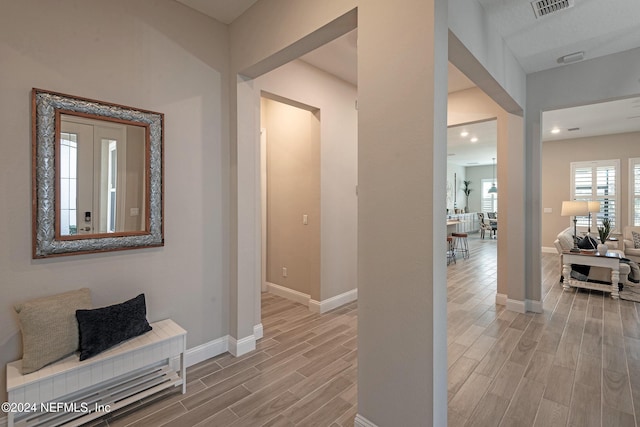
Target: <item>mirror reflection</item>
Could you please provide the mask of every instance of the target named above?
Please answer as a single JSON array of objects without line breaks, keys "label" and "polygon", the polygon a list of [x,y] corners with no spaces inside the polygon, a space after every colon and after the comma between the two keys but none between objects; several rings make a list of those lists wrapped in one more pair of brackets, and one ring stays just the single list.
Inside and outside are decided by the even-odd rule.
[{"label": "mirror reflection", "polygon": [[34,259],[57,256],[95,253],[164,246],[163,199],[163,152],[164,114],[156,112],[34,88],[32,92],[32,127],[33,131],[32,156],[32,255]]},{"label": "mirror reflection", "polygon": [[108,120],[87,115],[60,114],[60,128],[58,136],[57,158],[58,214],[57,235],[69,238],[91,235],[141,231],[146,229],[145,177],[146,127],[141,125]]}]

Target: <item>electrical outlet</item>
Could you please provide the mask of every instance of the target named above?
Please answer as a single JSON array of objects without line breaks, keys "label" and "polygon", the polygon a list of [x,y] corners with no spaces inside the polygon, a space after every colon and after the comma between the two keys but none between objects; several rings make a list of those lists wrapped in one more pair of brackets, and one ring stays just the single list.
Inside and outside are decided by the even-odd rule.
[{"label": "electrical outlet", "polygon": [[282,270],[282,275],[283,277],[287,277],[287,267],[283,267]]},{"label": "electrical outlet", "polygon": [[308,225],[308,216],[307,214],[303,214],[303,225]]}]

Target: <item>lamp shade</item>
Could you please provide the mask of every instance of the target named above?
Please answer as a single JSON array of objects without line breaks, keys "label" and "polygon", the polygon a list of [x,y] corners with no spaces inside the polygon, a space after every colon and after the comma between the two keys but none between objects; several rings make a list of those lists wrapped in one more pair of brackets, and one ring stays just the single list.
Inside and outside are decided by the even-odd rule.
[{"label": "lamp shade", "polygon": [[591,213],[595,213],[600,212],[600,202],[598,201],[588,201],[588,212]]},{"label": "lamp shade", "polygon": [[589,214],[589,207],[587,201],[563,201],[562,205],[561,216],[585,216]]}]

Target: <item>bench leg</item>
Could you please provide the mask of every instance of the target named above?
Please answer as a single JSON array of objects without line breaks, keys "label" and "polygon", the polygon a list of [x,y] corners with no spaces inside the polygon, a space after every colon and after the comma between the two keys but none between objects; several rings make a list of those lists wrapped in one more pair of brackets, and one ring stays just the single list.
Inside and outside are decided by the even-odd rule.
[{"label": "bench leg", "polygon": [[180,365],[181,375],[180,373],[183,382],[182,387],[182,394],[186,394],[186,386],[187,382],[186,375],[186,367],[185,363],[184,358],[185,353],[183,351],[180,355]]}]

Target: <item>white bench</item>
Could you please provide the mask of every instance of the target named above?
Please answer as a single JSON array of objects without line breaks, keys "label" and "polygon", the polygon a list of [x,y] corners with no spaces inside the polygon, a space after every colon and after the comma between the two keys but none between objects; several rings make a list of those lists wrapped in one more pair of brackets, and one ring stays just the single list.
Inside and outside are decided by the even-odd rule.
[{"label": "white bench", "polygon": [[186,331],[172,320],[168,319],[151,324],[151,331],[120,344],[92,358],[82,361],[75,354],[58,361],[30,374],[22,375],[21,370],[22,360],[7,364],[7,384],[8,402],[12,411],[8,413],[8,427],[19,426],[77,426],[153,394],[171,387],[182,386],[182,393],[186,393],[186,373],[184,361],[186,346]]}]

